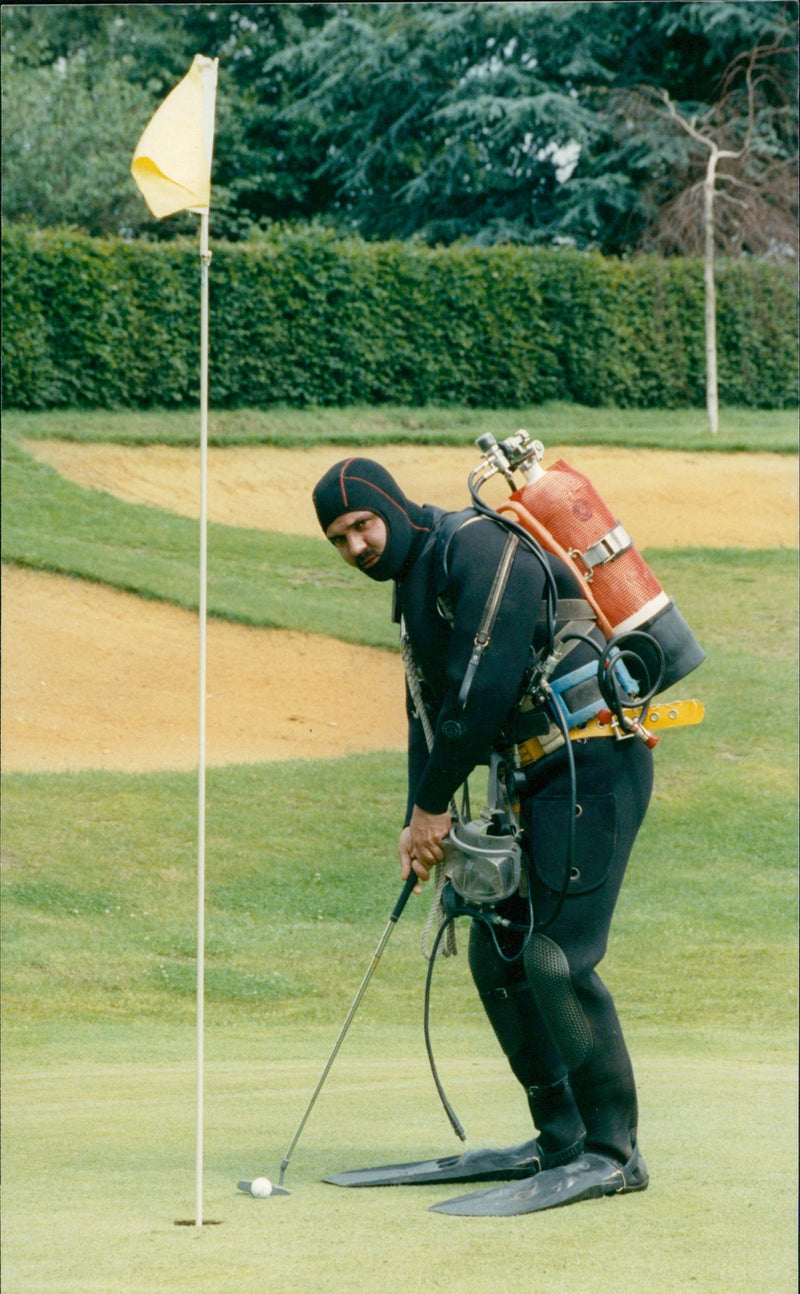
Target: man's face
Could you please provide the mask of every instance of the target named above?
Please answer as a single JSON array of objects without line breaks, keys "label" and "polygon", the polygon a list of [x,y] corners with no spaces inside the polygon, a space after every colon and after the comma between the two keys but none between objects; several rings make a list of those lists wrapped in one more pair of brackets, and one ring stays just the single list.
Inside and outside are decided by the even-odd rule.
[{"label": "man's face", "polygon": [[387,540],[386,526],[381,517],[370,511],[359,510],[345,513],[336,519],[326,530],[326,536],[333,544],[346,563],[365,572],[378,561],[385,549]]}]

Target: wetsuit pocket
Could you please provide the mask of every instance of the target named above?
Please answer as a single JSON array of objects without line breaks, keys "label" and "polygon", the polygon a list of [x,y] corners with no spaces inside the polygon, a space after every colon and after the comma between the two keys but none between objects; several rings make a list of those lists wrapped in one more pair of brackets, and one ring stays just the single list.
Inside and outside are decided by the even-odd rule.
[{"label": "wetsuit pocket", "polygon": [[[575,832],[575,847],[568,896],[580,895],[599,888],[607,878],[613,861],[617,838],[616,798],[614,794],[581,796],[576,807]],[[550,890],[561,893],[567,859],[570,800],[537,796],[528,804],[528,821],[531,859],[539,880]]]}]

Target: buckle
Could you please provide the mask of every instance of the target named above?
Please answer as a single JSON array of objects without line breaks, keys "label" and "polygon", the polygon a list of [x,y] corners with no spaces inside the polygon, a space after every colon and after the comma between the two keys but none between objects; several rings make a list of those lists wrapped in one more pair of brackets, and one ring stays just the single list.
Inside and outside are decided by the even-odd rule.
[{"label": "buckle", "polygon": [[621,726],[616,715],[611,713],[609,721],[596,715],[597,721],[600,727],[610,727],[616,740],[621,741],[627,740],[637,736],[636,731],[628,731]]},{"label": "buckle", "polygon": [[606,564],[632,547],[632,540],[621,523],[617,521],[616,525],[579,556],[589,572],[595,567]]}]

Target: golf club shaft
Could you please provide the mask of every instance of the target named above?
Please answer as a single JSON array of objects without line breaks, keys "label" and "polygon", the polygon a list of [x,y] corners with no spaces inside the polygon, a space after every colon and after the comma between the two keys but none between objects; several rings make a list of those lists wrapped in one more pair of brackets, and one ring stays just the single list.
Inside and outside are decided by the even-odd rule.
[{"label": "golf club shaft", "polygon": [[418,880],[416,874],[412,871],[406,881],[351,1006],[329,1057],[287,1150],[280,1167],[279,1185],[283,1183],[285,1172],[292,1154],[338,1052],[394,927],[398,920]]}]

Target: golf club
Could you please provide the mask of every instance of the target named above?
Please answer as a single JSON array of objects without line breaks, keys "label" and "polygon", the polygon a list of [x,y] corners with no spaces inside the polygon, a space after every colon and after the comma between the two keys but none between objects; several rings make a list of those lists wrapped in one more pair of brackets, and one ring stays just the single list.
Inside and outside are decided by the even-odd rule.
[{"label": "golf club", "polygon": [[284,1177],[289,1161],[326,1078],[330,1070],[370,980],[376,968],[393,929],[399,919],[418,880],[416,874],[412,871],[406,880],[391,915],[348,1013],[329,1057],[291,1141],[281,1164],[278,1187],[282,1193],[289,1193],[283,1186]]}]

